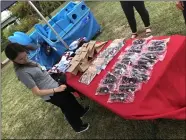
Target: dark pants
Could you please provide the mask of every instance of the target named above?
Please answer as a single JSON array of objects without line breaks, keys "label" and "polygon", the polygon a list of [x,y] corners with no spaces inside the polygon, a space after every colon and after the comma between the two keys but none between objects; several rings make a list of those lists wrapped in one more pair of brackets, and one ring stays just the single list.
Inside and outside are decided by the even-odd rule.
[{"label": "dark pants", "polygon": [[183,1],[184,7],[183,14],[185,22],[186,25],[186,1]]},{"label": "dark pants", "polygon": [[133,33],[136,33],[137,31],[136,21],[135,18],[134,11],[133,7],[135,7],[135,8],[141,17],[143,22],[145,26],[145,27],[149,27],[150,25],[149,13],[148,12],[145,7],[144,2],[145,1],[120,1],[121,5],[122,8],[125,14],[131,29]]},{"label": "dark pants", "polygon": [[77,131],[79,130],[83,123],[80,117],[84,114],[85,111],[83,107],[79,104],[75,97],[70,93],[71,91],[71,89],[67,87],[67,88],[64,92],[56,93],[52,97],[51,99],[46,102],[49,102],[59,107],[65,116],[67,120],[74,130]]}]

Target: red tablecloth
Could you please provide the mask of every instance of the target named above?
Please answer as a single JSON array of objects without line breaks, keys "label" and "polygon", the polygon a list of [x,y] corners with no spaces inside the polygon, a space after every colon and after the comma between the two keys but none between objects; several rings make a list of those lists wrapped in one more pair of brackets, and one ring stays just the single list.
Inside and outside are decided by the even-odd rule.
[{"label": "red tablecloth", "polygon": [[[107,103],[108,95],[99,96],[95,94],[98,85],[100,81],[107,72],[110,71],[111,67],[115,64],[118,57],[122,51],[124,51],[127,45],[131,44],[132,40],[127,40],[126,44],[121,50],[113,59],[101,73],[95,77],[93,81],[88,85],[83,84],[78,81],[81,75],[81,74],[75,76],[67,72],[67,80],[68,84],[86,96],[95,101],[122,117],[126,119],[149,119],[166,118],[186,120],[186,106],[185,83],[185,66],[186,68],[185,62],[185,58],[186,36],[175,35],[170,37],[170,41],[168,45],[168,50],[165,59],[161,62],[156,63],[153,70],[152,75],[149,81],[145,84],[143,84],[142,89],[136,93],[135,99],[133,103]],[[104,47],[103,49],[107,47],[112,41],[109,41]],[[159,39],[168,38],[165,36],[163,37],[153,37]]]}]

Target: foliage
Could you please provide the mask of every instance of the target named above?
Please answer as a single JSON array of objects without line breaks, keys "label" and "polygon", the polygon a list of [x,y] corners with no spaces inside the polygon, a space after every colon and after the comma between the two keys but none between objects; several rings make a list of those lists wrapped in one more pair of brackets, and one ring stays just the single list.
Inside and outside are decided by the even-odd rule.
[{"label": "foliage", "polygon": [[6,40],[2,43],[1,44],[1,52],[3,52],[6,46],[7,46],[9,42],[10,41]]},{"label": "foliage", "polygon": [[21,21],[21,24],[20,24],[15,27],[17,31],[26,32],[32,28],[37,22],[38,24],[38,19],[33,16],[29,16],[31,17],[27,18],[28,17],[21,19],[20,23]]},{"label": "foliage", "polygon": [[3,31],[3,35],[5,38],[9,38],[7,37],[11,35],[16,31],[26,32],[34,26],[34,23],[35,25],[38,21],[38,19],[34,17],[30,16],[29,18],[24,18],[20,20],[20,24],[14,25],[10,25],[9,27],[4,29]]},{"label": "foliage", "polygon": [[14,32],[18,31],[22,32],[26,32],[31,29],[34,25],[34,24],[38,23],[38,19],[32,16],[28,17],[30,18],[24,18],[20,20],[20,24],[15,25],[11,25],[7,28],[6,28],[1,32],[1,36],[4,38],[2,38],[1,51],[2,52],[6,46],[8,41],[7,38],[12,35],[13,35]]},{"label": "foliage", "polygon": [[40,1],[39,4],[41,13],[45,16],[51,15],[49,14],[52,12],[63,3],[65,2],[63,1]]},{"label": "foliage", "polygon": [[[11,11],[13,15],[20,18],[24,18],[28,16],[34,16],[39,18],[38,14],[35,11],[28,3],[27,1],[18,1],[16,4],[11,7],[10,8],[9,10]],[[33,3],[41,13],[45,16],[47,16],[58,7],[63,3],[65,2],[63,1],[33,1]]]},{"label": "foliage", "polygon": [[26,2],[22,1],[18,1],[18,2],[9,8],[9,9],[12,13],[12,15],[20,18],[24,18],[24,17],[32,15],[31,16],[33,16],[33,15],[38,16],[34,13],[36,12],[33,12],[33,8],[25,1]]}]

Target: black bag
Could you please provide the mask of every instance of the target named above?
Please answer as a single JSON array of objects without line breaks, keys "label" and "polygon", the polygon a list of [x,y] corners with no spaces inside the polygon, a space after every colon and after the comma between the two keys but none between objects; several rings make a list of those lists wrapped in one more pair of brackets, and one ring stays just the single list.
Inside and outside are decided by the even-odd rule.
[{"label": "black bag", "polygon": [[75,89],[68,85],[66,79],[66,75],[65,74],[61,72],[62,73],[52,73],[50,74],[53,79],[58,82],[59,85],[65,84],[67,87],[65,91],[69,92],[69,93],[73,92],[77,92],[79,95],[80,93],[75,90]]},{"label": "black bag", "polygon": [[54,73],[50,74],[53,79],[58,82],[59,85],[63,84],[67,84],[66,79],[66,75],[63,73]]}]

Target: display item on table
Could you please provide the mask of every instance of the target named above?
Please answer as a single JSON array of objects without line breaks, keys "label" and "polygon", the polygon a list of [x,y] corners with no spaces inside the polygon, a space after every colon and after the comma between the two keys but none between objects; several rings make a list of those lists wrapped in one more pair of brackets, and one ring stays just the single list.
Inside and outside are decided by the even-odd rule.
[{"label": "display item on table", "polygon": [[[131,45],[127,46],[124,52],[121,53],[117,60],[117,61],[111,69],[111,72],[108,72],[103,78],[100,82],[96,92],[96,95],[105,95],[109,94],[110,95],[108,101],[108,103],[120,102],[124,103],[128,103],[133,102],[135,97],[135,93],[141,89],[143,83],[145,83],[149,81],[153,68],[153,67],[158,61],[162,61],[162,56],[165,56],[167,48],[167,44],[169,40],[169,37],[168,39],[158,40],[139,39],[134,40]],[[101,57],[105,55],[109,55],[108,52],[102,52],[100,55]],[[158,47],[158,50],[153,48]],[[113,87],[115,88],[110,88]]]}]

